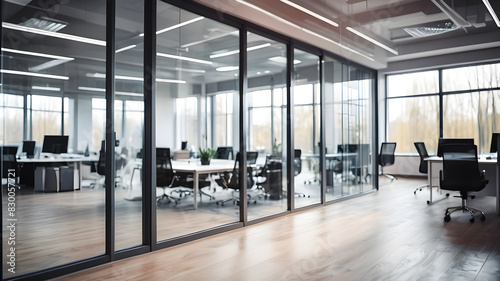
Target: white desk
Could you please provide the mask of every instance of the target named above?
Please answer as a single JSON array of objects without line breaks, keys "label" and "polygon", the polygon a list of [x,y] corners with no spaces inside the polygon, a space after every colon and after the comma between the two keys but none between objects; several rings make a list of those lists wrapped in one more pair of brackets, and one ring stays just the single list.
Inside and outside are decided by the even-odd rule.
[{"label": "white desk", "polygon": [[194,203],[194,208],[197,209],[197,198],[199,186],[199,174],[207,174],[220,172],[231,171],[233,170],[235,162],[234,160],[228,160],[212,159],[209,165],[201,165],[200,161],[195,159],[191,159],[190,161],[182,160],[183,161],[175,160],[172,161],[172,167],[175,172],[193,173],[193,181]]},{"label": "white desk", "polygon": [[[98,162],[98,156],[90,156],[86,157],[82,155],[69,154],[67,155],[59,155],[52,157],[29,158],[22,158],[17,160],[18,163],[34,164],[35,169],[41,169],[45,170],[45,164],[70,163],[74,163],[74,190],[81,188],[82,177],[81,168],[82,162]],[[45,184],[38,183],[39,186],[43,186]],[[39,188],[39,190],[44,190],[44,188]],[[37,182],[34,183],[37,185]],[[41,172],[44,173],[44,171]]]},{"label": "white desk", "polygon": [[[480,154],[478,161],[479,165],[490,166],[494,166],[495,168],[492,176],[491,172],[486,174],[486,178],[490,180],[490,184],[494,183],[496,191],[496,211],[500,216],[500,178],[497,159],[486,159],[486,156]],[[430,193],[430,200],[426,203],[431,204],[437,201],[432,201],[432,187],[435,186],[439,187],[439,182],[435,185],[432,185],[433,173],[433,165],[438,164],[442,164],[442,157],[433,156],[423,160],[428,161],[428,182]],[[445,198],[441,198],[441,200]]]}]

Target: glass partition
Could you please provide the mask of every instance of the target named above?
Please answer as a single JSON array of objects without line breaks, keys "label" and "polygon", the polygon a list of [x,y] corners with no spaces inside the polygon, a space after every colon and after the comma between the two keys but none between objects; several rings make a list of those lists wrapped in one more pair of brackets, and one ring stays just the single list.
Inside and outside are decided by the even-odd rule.
[{"label": "glass partition", "polygon": [[320,86],[319,57],[295,48],[294,55],[294,65],[293,96],[294,106],[293,110],[294,126],[293,130],[294,134],[294,153],[293,158],[294,168],[295,194],[294,192],[295,207],[298,208],[312,204],[321,202],[321,183],[319,179],[321,178],[319,158],[320,122]]},{"label": "glass partition", "polygon": [[325,80],[325,121],[325,140],[326,200],[329,201],[343,197],[362,193],[373,189],[372,180],[372,166],[373,160],[371,141],[371,134],[372,130],[370,120],[371,108],[371,97],[373,89],[373,74],[347,65],[327,57],[324,62]]},{"label": "glass partition", "polygon": [[247,95],[248,119],[247,150],[258,152],[258,157],[255,164],[252,164],[252,185],[248,187],[248,195],[251,203],[257,204],[249,204],[247,213],[249,220],[285,211],[287,210],[286,189],[286,174],[284,169],[287,157],[283,153],[286,140],[286,105],[286,45],[256,34],[249,32],[247,49],[248,53],[248,83],[249,87]]},{"label": "glass partition", "polygon": [[115,155],[115,250],[120,250],[142,244],[143,215],[142,210],[142,155],[144,128],[143,64],[144,40],[142,35],[143,29],[144,5],[143,1],[128,2],[124,1],[116,1],[116,21],[115,72],[114,131],[116,132]]},{"label": "glass partition", "polygon": [[[239,221],[239,182],[234,178],[235,158],[239,150],[238,103],[233,101],[238,101],[239,57],[239,31],[235,28],[209,19],[162,2],[158,2],[157,35],[157,80],[156,127],[157,185],[156,189],[157,201],[157,236],[159,241],[189,234],[230,223]],[[222,153],[212,159],[209,165],[201,165],[200,150],[212,149],[216,151],[218,147],[230,147],[234,153],[227,157]]]},{"label": "glass partition", "polygon": [[[21,188],[12,188],[2,203],[3,213],[3,230],[7,230],[7,225],[16,224],[8,235],[3,235],[4,262],[7,255],[15,255],[15,270],[7,263],[3,262],[3,277],[8,278],[105,254],[104,178],[97,171],[99,143],[93,138],[94,124],[93,99],[104,99],[104,77],[97,79],[93,75],[106,73],[105,62],[106,1],[88,0],[84,6],[78,1],[53,1],[50,5],[44,1],[3,1],[3,31],[2,108],[3,138],[2,145],[15,148],[18,156],[2,162],[13,169],[12,178],[2,172],[5,177],[2,181],[11,180],[18,182]],[[45,140],[46,135],[65,135],[50,145]],[[35,147],[32,151],[23,141],[35,141]],[[7,240],[11,235],[15,235],[15,246]]]}]

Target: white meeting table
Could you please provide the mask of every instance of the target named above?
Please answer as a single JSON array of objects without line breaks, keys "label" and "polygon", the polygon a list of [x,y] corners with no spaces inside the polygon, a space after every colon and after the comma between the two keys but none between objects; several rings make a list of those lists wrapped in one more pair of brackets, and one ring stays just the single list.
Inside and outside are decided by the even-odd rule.
[{"label": "white meeting table", "polygon": [[[499,170],[497,166],[498,162],[496,158],[491,159],[487,159],[487,155],[478,155],[478,161],[479,165],[494,166],[495,174],[493,175],[487,173],[486,176],[487,179],[490,179],[490,184],[494,183],[494,187],[496,191],[496,213],[500,215],[500,179]],[[432,194],[432,187],[435,186],[439,188],[439,180],[436,185],[432,185],[433,173],[433,165],[438,164],[442,164],[442,157],[434,156],[423,159],[428,162],[428,184],[430,192],[430,199],[427,201],[428,205],[441,200],[445,198],[442,198],[436,201],[433,201]]]},{"label": "white meeting table", "polygon": [[209,165],[201,165],[200,159],[185,159],[181,160],[172,160],[172,169],[176,172],[180,172],[189,173],[193,174],[193,181],[194,203],[194,208],[197,209],[197,198],[199,186],[199,175],[204,174],[232,171],[234,168],[235,160],[212,159]]}]

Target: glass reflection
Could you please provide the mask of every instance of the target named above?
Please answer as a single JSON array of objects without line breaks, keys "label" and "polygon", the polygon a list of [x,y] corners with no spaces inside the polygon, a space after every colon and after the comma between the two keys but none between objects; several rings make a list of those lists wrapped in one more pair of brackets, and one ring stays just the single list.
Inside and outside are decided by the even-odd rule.
[{"label": "glass reflection", "polygon": [[[239,208],[236,200],[239,196],[239,183],[231,179],[239,146],[238,98],[239,34],[237,29],[194,14],[162,2],[158,2],[157,63],[156,146],[157,170],[157,236],[159,241],[176,237],[239,221]],[[211,159],[210,165],[202,165],[199,156],[200,148],[217,150],[218,146],[232,149],[233,153],[227,155],[221,152],[216,159]]]},{"label": "glass reflection", "polygon": [[[43,1],[3,1],[2,19],[3,37],[2,45],[3,57],[1,107],[4,136],[0,137],[2,145],[17,148],[17,156],[14,165],[20,188],[15,190],[16,247],[16,273],[8,271],[9,265],[3,263],[3,277],[8,278],[104,254],[105,248],[104,196],[103,179],[96,171],[99,144],[93,137],[93,110],[92,99],[104,99],[104,78],[95,78],[94,73],[105,73],[105,38],[106,2],[89,0],[83,6],[77,1],[55,1],[49,5]],[[65,147],[66,143],[58,143],[49,151],[42,150],[45,135],[65,135],[69,137],[67,152],[54,149]],[[59,30],[52,30],[63,38],[41,33],[54,25],[58,21]],[[35,150],[25,151],[23,141],[35,141]],[[7,200],[3,203],[3,230],[7,223]],[[28,32],[18,30],[26,26],[33,28]],[[78,36],[82,39],[77,41],[64,35]],[[3,250],[9,246],[4,234]],[[11,161],[3,158],[3,164]],[[4,192],[7,185],[1,185]]]},{"label": "glass reflection", "polygon": [[295,207],[297,208],[321,202],[320,168],[319,149],[320,123],[319,113],[320,101],[320,84],[319,61],[319,57],[300,50],[295,49],[294,66],[293,96],[294,106],[293,112],[294,124],[294,155],[293,160],[295,172],[295,195],[294,193]]},{"label": "glass reflection", "polygon": [[[252,167],[252,185],[248,187],[248,196],[254,204],[249,204],[247,213],[250,220],[285,211],[287,210],[286,189],[286,155],[282,152],[286,150],[286,134],[282,133],[286,131],[286,83],[286,45],[253,33],[248,32],[248,73],[249,87],[246,99],[248,108],[248,123],[247,150],[259,152],[256,163]],[[262,47],[256,49],[256,45]]]},{"label": "glass reflection", "polygon": [[368,73],[356,68],[348,66],[330,58],[326,58],[324,63],[325,77],[325,121],[325,140],[326,200],[329,201],[346,196],[362,193],[373,189],[372,180],[372,166],[370,114],[370,97],[373,90],[373,77]]}]

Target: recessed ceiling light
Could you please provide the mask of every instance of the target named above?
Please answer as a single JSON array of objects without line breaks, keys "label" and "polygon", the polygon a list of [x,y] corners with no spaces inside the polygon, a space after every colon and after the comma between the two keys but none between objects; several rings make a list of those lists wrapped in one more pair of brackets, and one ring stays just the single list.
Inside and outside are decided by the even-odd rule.
[{"label": "recessed ceiling light", "polygon": [[68,23],[66,22],[51,18],[43,16],[39,18],[31,18],[23,22],[19,23],[19,25],[48,31],[55,32],[59,31],[60,30],[68,25]]}]

